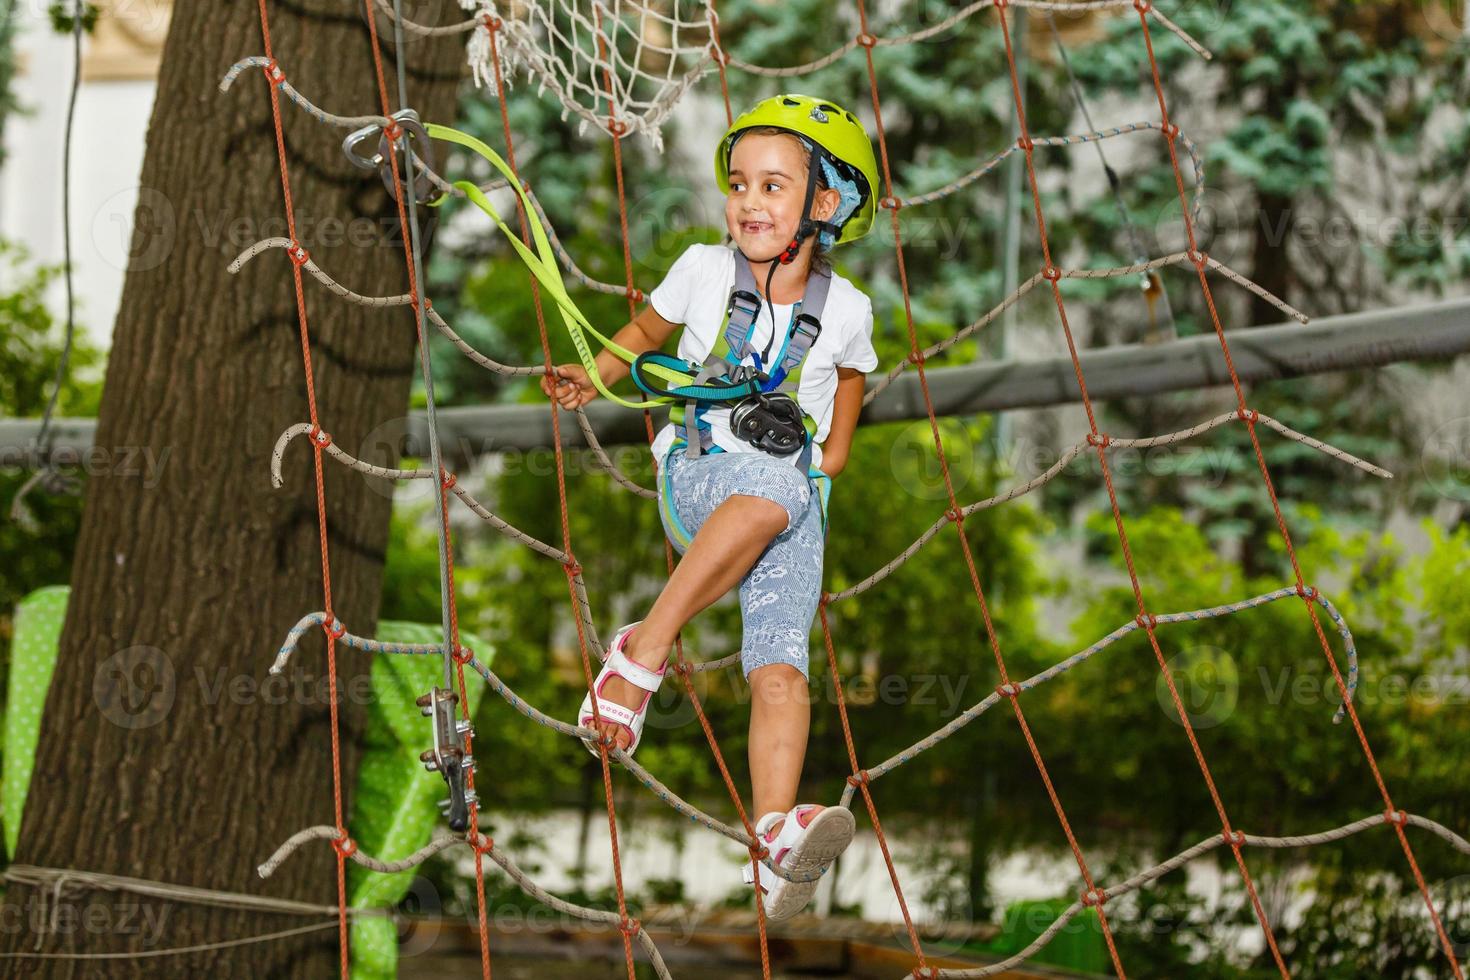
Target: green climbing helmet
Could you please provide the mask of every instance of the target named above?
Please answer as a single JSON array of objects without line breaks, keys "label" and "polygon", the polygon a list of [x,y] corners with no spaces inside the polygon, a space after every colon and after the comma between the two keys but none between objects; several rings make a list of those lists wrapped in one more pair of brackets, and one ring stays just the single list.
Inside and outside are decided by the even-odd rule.
[{"label": "green climbing helmet", "polygon": [[[861,123],[851,112],[831,102],[806,95],[791,93],[773,96],[758,103],[735,120],[717,145],[715,155],[716,182],[723,194],[729,194],[728,177],[730,154],[735,139],[745,130],[767,126],[779,127],[805,137],[817,145],[833,160],[857,177],[863,202],[843,224],[836,244],[858,240],[870,230],[876,211],[875,189],[880,186],[877,164],[871,143]],[[818,169],[813,159],[812,174]]]}]

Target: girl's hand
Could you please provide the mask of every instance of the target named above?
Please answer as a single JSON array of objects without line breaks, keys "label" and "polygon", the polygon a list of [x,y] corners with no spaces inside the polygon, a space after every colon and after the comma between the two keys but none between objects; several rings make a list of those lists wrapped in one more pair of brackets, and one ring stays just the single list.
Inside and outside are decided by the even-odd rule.
[{"label": "girl's hand", "polygon": [[572,410],[579,408],[597,397],[599,393],[585,368],[579,364],[564,364],[553,367],[554,374],[543,375],[541,379],[541,388],[544,393],[553,398],[565,409]]}]

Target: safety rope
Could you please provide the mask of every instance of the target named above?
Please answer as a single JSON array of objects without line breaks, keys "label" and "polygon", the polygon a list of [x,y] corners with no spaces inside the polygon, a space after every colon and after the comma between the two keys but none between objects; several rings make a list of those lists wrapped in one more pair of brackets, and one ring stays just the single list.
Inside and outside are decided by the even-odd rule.
[{"label": "safety rope", "polygon": [[[267,80],[288,235],[294,246],[287,252],[292,258],[292,271],[309,415],[313,433],[322,432],[316,397],[307,314],[301,266],[307,253],[297,242],[294,205],[292,198],[278,90],[286,75],[274,59],[266,0],[257,0],[264,52],[268,61],[263,68]],[[334,830],[332,841],[335,856],[338,903],[338,930],[340,974],[344,980],[349,978],[349,937],[345,875],[345,860],[355,849],[344,823],[336,659],[336,640],[339,634],[324,625],[329,688]],[[312,442],[313,469],[323,588],[323,607],[330,623],[337,623],[333,610],[321,442],[314,438]]]}]

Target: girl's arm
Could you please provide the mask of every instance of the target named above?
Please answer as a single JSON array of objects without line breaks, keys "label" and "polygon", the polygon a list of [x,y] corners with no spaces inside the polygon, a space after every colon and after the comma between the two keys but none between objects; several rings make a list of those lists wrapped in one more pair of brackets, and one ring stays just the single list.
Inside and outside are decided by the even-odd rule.
[{"label": "girl's arm", "polygon": [[[581,363],[554,365],[553,371],[540,379],[541,390],[567,410],[574,410],[585,405],[598,396],[599,392]],[[680,325],[663,319],[649,304],[610,339],[635,355],[661,347]],[[596,355],[593,362],[604,386],[610,387],[630,374],[632,365],[605,348]]]},{"label": "girl's arm", "polygon": [[852,368],[838,366],[837,370],[838,384],[834,399],[833,414],[827,439],[822,446],[823,450],[821,470],[831,477],[837,476],[847,464],[852,438],[862,406],[865,384],[865,373]]},{"label": "girl's arm", "polygon": [[[656,313],[652,305],[648,303],[637,316],[610,338],[636,355],[651,350],[660,349],[680,324],[669,322]],[[631,365],[605,348],[596,355],[595,360],[603,384],[609,387],[630,375]]]}]

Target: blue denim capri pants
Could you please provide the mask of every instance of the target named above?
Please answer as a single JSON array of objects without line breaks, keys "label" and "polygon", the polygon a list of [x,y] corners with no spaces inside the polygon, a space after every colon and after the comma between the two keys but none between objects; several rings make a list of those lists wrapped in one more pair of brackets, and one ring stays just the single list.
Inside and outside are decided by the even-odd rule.
[{"label": "blue denim capri pants", "polygon": [[825,539],[820,495],[812,480],[793,464],[761,452],[721,452],[690,458],[682,445],[666,454],[659,473],[660,514],[671,542],[683,554],[679,535],[670,526],[670,509],[691,538],[715,510],[734,493],[759,497],[779,503],[789,515],[786,529],[775,537],[739,584],[743,626],[741,661],[745,676],[765,665],[784,663],[797,668],[807,678],[809,637],[821,595]]}]

